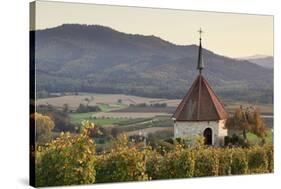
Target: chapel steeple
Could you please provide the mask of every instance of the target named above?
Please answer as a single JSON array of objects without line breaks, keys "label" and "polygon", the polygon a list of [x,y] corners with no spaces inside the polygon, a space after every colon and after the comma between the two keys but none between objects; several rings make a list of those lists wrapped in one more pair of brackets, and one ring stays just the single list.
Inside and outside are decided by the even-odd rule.
[{"label": "chapel steeple", "polygon": [[204,67],[204,64],[202,54],[202,47],[201,40],[202,40],[201,36],[203,32],[201,28],[200,28],[199,32],[198,30],[200,38],[199,39],[199,44],[198,59],[197,68],[199,71],[199,73],[200,75]]},{"label": "chapel steeple", "polygon": [[201,35],[203,31],[202,32],[201,27],[199,31],[200,37],[199,49],[197,67],[199,73],[186,95],[178,106],[173,116],[176,121],[207,121],[222,120],[228,117],[227,111],[225,110],[224,106],[210,85],[201,73],[204,67],[202,55]]}]

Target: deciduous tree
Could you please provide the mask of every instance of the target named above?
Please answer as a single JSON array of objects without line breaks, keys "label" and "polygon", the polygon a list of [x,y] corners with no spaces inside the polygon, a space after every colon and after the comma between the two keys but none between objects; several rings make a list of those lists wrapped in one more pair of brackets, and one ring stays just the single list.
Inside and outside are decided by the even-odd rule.
[{"label": "deciduous tree", "polygon": [[241,105],[240,108],[236,108],[234,115],[228,118],[226,122],[226,128],[235,130],[240,131],[242,131],[245,142],[247,142],[247,133],[250,132],[261,138],[263,141],[266,134],[267,127],[263,119],[260,114],[259,108],[246,108],[244,111]]},{"label": "deciduous tree", "polygon": [[43,115],[39,113],[35,113],[34,115],[35,119],[36,131],[36,141],[40,143],[42,143],[49,142],[51,138],[51,131],[54,129],[55,125],[53,121],[50,117]]}]

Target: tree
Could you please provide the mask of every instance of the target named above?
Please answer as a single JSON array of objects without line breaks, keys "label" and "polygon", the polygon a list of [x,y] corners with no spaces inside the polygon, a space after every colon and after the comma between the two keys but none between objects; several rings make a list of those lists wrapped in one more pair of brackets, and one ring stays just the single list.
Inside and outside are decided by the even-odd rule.
[{"label": "tree", "polygon": [[240,108],[237,108],[233,116],[228,118],[226,122],[226,128],[235,130],[240,131],[242,131],[244,140],[244,142],[247,142],[247,133],[250,132],[263,139],[266,135],[266,125],[263,119],[261,118],[260,113],[258,108],[246,108],[244,111],[241,105]]},{"label": "tree", "polygon": [[51,138],[51,131],[54,129],[55,125],[52,119],[49,117],[36,112],[34,116],[35,117],[36,133],[36,141],[40,143],[42,143],[49,142]]},{"label": "tree", "polygon": [[84,104],[80,104],[77,109],[76,112],[78,113],[82,113],[87,112],[87,108]]},{"label": "tree", "polygon": [[61,110],[57,109],[54,107],[50,105],[38,105],[40,106],[36,106],[36,111],[49,117],[54,121],[55,125],[54,131],[59,131],[57,132],[65,131],[63,132],[68,131],[73,132],[77,129],[75,129],[75,125],[71,123],[70,117],[68,113],[64,112]]},{"label": "tree", "polygon": [[92,96],[90,100],[87,96],[84,100],[86,101],[86,107],[88,107],[90,102],[91,102],[93,98],[92,99]]},{"label": "tree", "polygon": [[63,103],[63,112],[66,113],[69,111],[69,106],[66,102],[64,105]]},{"label": "tree", "polygon": [[263,118],[261,117],[259,108],[255,108],[253,112],[247,116],[249,117],[247,118],[251,126],[251,133],[255,134],[257,136],[262,139],[263,143],[266,136],[266,132],[267,128],[266,124]]}]

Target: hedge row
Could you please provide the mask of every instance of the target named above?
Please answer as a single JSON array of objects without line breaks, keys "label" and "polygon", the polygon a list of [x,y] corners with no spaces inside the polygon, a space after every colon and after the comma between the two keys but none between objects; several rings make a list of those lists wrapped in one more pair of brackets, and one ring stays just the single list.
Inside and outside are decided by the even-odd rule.
[{"label": "hedge row", "polygon": [[186,149],[178,148],[175,150],[162,155],[153,150],[145,150],[141,152],[133,148],[124,149],[100,156],[98,156],[96,167],[96,182],[108,182],[142,180],[151,180],[175,178],[203,177],[206,176],[233,175],[259,173],[268,173],[273,172],[273,146],[256,146],[249,148],[213,148],[191,149]]},{"label": "hedge row", "polygon": [[88,135],[87,130],[84,130],[81,135],[76,136],[64,135],[50,143],[47,147],[36,152],[36,186],[44,186],[65,185],[98,183],[111,182],[138,181],[177,178],[182,178],[212,176],[245,174],[260,173],[268,173],[273,172],[273,146],[256,146],[249,148],[224,148],[200,147],[185,149],[178,145],[172,150],[168,152],[162,153],[150,149],[150,147],[141,151],[134,147],[129,147],[128,141],[127,137],[120,138],[114,143],[114,147],[110,153],[99,155],[95,155],[95,145]]}]

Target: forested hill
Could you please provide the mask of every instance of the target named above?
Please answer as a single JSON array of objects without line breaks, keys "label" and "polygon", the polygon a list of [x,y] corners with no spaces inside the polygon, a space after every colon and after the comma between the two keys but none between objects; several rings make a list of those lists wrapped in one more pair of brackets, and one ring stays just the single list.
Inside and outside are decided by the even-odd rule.
[{"label": "forested hill", "polygon": [[[122,93],[143,96],[173,98],[181,98],[186,92],[195,78],[197,73],[196,66],[198,51],[198,46],[194,45],[181,46],[173,44],[155,36],[148,36],[127,34],[119,32],[110,28],[97,25],[64,24],[64,25],[53,28],[35,31],[36,41],[35,45],[36,53],[36,83],[37,91],[45,90],[51,92],[80,91],[89,92],[112,93]],[[272,102],[273,78],[273,71],[243,60],[236,60],[216,54],[208,50],[203,50],[205,66],[203,73],[218,93],[225,98],[237,99],[250,98],[256,101]]]}]

